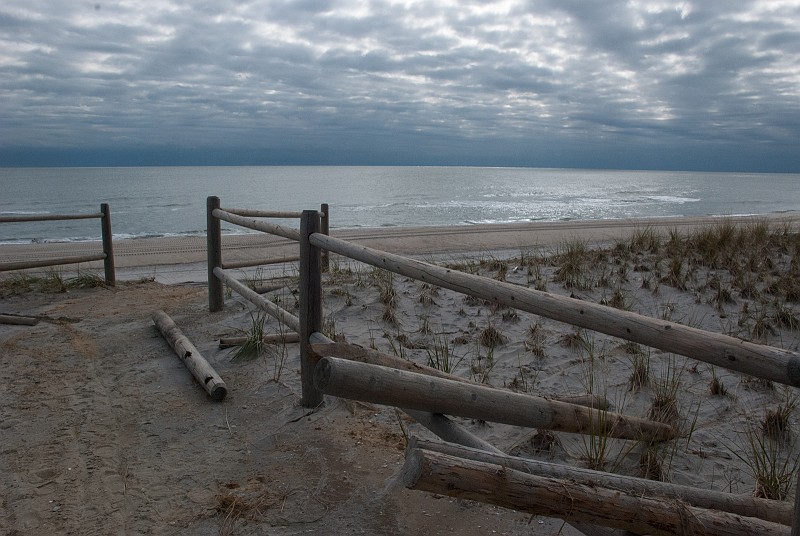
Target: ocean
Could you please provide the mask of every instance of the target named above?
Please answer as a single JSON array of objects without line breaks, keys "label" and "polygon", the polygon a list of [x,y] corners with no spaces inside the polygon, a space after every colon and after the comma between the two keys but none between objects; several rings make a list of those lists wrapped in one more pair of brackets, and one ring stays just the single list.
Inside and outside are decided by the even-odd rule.
[{"label": "ocean", "polygon": [[[439,167],[352,167],[299,166],[293,167],[168,167],[114,168],[0,168],[0,182],[4,194],[0,200],[0,215],[99,213],[100,203],[110,204],[114,239],[204,235],[206,196],[219,195],[223,207],[280,210],[317,209],[322,202],[330,204],[332,228],[360,228],[457,225],[546,221],[769,214],[800,211],[800,174],[771,174],[511,168]],[[98,219],[0,224],[0,243],[99,240],[100,234]],[[226,225],[223,232],[242,233],[251,231]],[[297,220],[282,223],[297,226]]]}]

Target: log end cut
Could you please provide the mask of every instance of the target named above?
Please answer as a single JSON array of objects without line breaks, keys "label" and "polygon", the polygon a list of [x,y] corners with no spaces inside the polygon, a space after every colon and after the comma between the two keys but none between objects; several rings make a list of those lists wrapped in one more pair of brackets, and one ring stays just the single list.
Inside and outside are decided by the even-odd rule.
[{"label": "log end cut", "polygon": [[220,401],[224,399],[227,393],[227,386],[223,383],[218,383],[210,387],[209,394],[212,399],[216,401]]},{"label": "log end cut", "polygon": [[320,391],[325,392],[331,381],[331,378],[334,372],[334,365],[329,358],[322,358],[317,364],[314,370],[314,374],[313,379],[315,387]]},{"label": "log end cut", "polygon": [[416,489],[419,481],[422,475],[423,469],[424,457],[419,449],[409,448],[406,452],[406,458],[400,473],[397,477],[396,481],[400,483],[408,489]]}]

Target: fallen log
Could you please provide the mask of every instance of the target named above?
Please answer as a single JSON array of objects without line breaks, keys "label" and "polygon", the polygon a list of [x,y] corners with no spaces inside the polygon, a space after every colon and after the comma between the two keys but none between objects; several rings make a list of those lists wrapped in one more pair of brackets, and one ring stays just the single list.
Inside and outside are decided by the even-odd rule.
[{"label": "fallen log", "polygon": [[[320,357],[335,357],[363,363],[371,364],[438,377],[473,385],[482,385],[429,366],[422,365],[390,355],[349,343],[311,343],[311,349],[314,354]],[[610,404],[606,398],[596,395],[588,394],[564,397],[542,397],[549,399],[605,410],[609,408]]]},{"label": "fallen log", "polygon": [[494,452],[487,452],[483,449],[450,443],[435,442],[412,437],[407,450],[420,449],[445,454],[456,457],[498,465],[538,476],[567,480],[591,487],[607,488],[638,496],[656,496],[671,500],[678,500],[690,506],[726,512],[791,526],[792,522],[792,505],[786,502],[755,498],[748,495],[740,495],[626,476],[511,456]]},{"label": "fallen log", "polygon": [[418,374],[380,366],[354,362],[332,357],[326,357],[318,362],[314,374],[314,386],[324,394],[398,407],[520,426],[579,433],[605,435],[617,438],[647,441],[661,441],[674,438],[677,434],[673,428],[664,424],[518,393]]},{"label": "fallen log", "polygon": [[680,501],[646,497],[560,479],[529,474],[500,465],[461,458],[422,449],[416,449],[408,453],[400,477],[407,488],[443,495],[468,499],[535,514],[561,518],[567,521],[587,522],[654,536],[671,536],[677,534],[713,536],[743,536],[757,534],[790,535],[790,528],[783,525],[745,516],[690,506]]},{"label": "fallen log", "polygon": [[[266,344],[271,344],[294,343],[299,342],[299,334],[291,332],[288,332],[283,334],[278,334],[264,335],[262,338],[262,342]],[[219,343],[219,348],[228,348],[243,345],[250,337],[240,336],[238,337],[234,337],[220,338]]]},{"label": "fallen log", "polygon": [[170,317],[162,311],[156,311],[152,316],[153,322],[181,360],[200,384],[214,400],[221,400],[226,396],[227,390],[225,383],[191,342],[183,334]]},{"label": "fallen log", "polygon": [[39,323],[39,318],[24,316],[16,315],[0,314],[0,323],[10,325],[16,325],[33,326]]},{"label": "fallen log", "polygon": [[[405,409],[403,411],[429,430],[448,443],[436,443],[446,445],[456,443],[460,446],[472,447],[466,450],[472,451],[476,450],[503,455],[503,452],[484,440],[474,435],[444,415]],[[628,536],[628,532],[584,523],[573,522],[569,525],[586,536]],[[415,448],[414,445],[422,444],[422,440],[413,437],[407,450]]]}]

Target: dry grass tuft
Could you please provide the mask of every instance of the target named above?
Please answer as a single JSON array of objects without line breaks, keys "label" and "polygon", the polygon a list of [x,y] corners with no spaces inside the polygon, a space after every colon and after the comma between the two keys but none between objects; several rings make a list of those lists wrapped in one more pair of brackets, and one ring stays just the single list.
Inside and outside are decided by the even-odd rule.
[{"label": "dry grass tuft", "polygon": [[500,331],[489,322],[485,328],[480,332],[479,341],[484,347],[491,348],[495,348],[495,347],[503,344],[505,338]]}]

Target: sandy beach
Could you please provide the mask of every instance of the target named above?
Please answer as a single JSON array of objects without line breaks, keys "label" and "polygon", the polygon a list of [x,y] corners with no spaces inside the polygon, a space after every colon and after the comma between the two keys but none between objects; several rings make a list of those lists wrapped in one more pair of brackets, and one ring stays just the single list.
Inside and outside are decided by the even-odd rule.
[{"label": "sandy beach", "polygon": [[[80,288],[67,285],[75,267],[61,267],[62,287],[26,282],[13,273],[1,274],[0,314],[35,317],[36,326],[0,325],[0,352],[3,388],[0,395],[0,534],[507,534],[580,534],[563,522],[461,499],[409,490],[396,483],[408,436],[434,438],[427,430],[394,408],[330,397],[315,411],[301,407],[298,344],[267,345],[259,355],[235,358],[236,348],[220,348],[220,338],[246,334],[258,320],[271,335],[286,330],[234,293],[227,294],[224,312],[208,313],[204,238],[123,240],[114,245],[119,284],[115,287]],[[751,496],[757,488],[749,450],[770,415],[786,415],[786,434],[764,440],[781,460],[796,460],[797,400],[795,390],[701,362],[503,307],[336,258],[324,281],[325,332],[331,337],[423,364],[444,363],[457,376],[494,387],[550,397],[592,394],[604,396],[618,413],[668,422],[682,430],[682,437],[652,447],[636,441],[612,440],[601,453],[588,437],[466,419],[454,420],[506,453]],[[794,351],[800,350],[800,310],[796,293],[797,217],[737,218],[741,238],[726,255],[704,256],[697,230],[731,228],[734,220],[715,218],[335,231],[331,234],[377,249],[410,255],[474,274]],[[165,310],[226,382],[229,393],[223,402],[211,401],[153,326],[151,313]],[[224,236],[224,260],[230,262],[296,255],[296,244],[259,235]],[[288,264],[246,274],[249,284],[275,286],[268,299],[296,313],[296,271]],[[97,243],[0,245],[4,262],[98,251]],[[567,273],[568,253],[582,250],[578,271]],[[654,411],[654,401],[671,392],[675,396],[666,411]],[[676,271],[678,235],[688,237]],[[755,228],[766,222],[770,230],[759,244]],[[98,270],[96,264],[78,267],[81,274]],[[38,271],[41,280],[54,279],[51,271]]]},{"label": "sandy beach", "polygon": [[[505,256],[518,255],[521,251],[553,247],[575,239],[595,244],[608,244],[629,236],[637,230],[651,228],[665,234],[671,230],[685,232],[724,220],[733,222],[766,221],[779,225],[800,222],[800,214],[726,218],[713,217],[697,218],[654,218],[643,220],[574,221],[462,226],[331,230],[331,235],[379,250],[432,260],[480,254]],[[205,236],[178,238],[149,238],[115,241],[115,263],[119,278],[126,280],[150,277],[165,283],[207,281],[206,246]],[[286,258],[297,255],[296,244],[282,238],[261,233],[223,236],[223,260],[231,262]],[[6,262],[12,262],[95,254],[103,251],[99,242],[54,243],[22,245],[0,244],[0,257]],[[62,266],[59,270],[68,272],[103,267],[101,262]],[[50,267],[37,271],[46,273]]]}]

